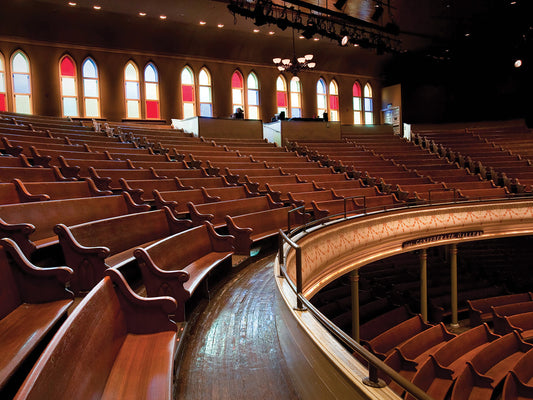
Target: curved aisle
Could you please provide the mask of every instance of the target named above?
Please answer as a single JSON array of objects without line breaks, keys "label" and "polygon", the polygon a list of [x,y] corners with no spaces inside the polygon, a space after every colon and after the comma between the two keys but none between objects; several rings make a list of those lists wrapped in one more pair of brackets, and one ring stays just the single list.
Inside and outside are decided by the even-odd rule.
[{"label": "curved aisle", "polygon": [[176,391],[176,398],[189,400],[222,399],[286,399],[290,400],[299,398],[291,384],[279,341],[276,326],[277,291],[273,273],[274,253],[250,264],[230,277],[223,286],[212,292],[210,302],[193,323],[186,338],[184,353],[180,366]]}]

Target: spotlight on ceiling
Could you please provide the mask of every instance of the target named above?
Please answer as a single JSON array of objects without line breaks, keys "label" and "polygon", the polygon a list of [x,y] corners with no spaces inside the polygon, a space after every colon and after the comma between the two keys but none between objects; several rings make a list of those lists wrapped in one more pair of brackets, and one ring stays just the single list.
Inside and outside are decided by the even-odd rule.
[{"label": "spotlight on ceiling", "polygon": [[377,3],[374,7],[374,12],[371,18],[374,21],[378,21],[381,17],[384,11],[384,10],[381,4]]},{"label": "spotlight on ceiling", "polygon": [[514,67],[516,68],[520,68],[522,65],[522,60],[520,59],[516,59],[514,62]]},{"label": "spotlight on ceiling", "polygon": [[346,34],[344,37],[343,35],[339,41],[339,44],[343,47],[347,45],[349,40],[349,38]]},{"label": "spotlight on ceiling", "polygon": [[347,1],[348,0],[338,0],[334,5],[338,10],[342,10],[342,9],[345,5]]}]

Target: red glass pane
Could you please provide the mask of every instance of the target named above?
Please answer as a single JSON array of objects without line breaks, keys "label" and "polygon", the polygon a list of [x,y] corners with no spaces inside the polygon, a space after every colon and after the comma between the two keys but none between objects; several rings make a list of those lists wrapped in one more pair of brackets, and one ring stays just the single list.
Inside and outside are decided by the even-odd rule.
[{"label": "red glass pane", "polygon": [[65,57],[61,62],[61,75],[64,76],[68,76],[73,77],[77,74],[75,74],[75,69],[73,61],[68,57]]},{"label": "red glass pane", "polygon": [[158,119],[160,118],[159,109],[159,102],[157,101],[146,101],[146,115],[148,119]]},{"label": "red glass pane", "polygon": [[338,96],[336,95],[330,95],[330,109],[334,110],[338,110],[339,108]]},{"label": "red glass pane", "polygon": [[241,88],[243,87],[242,76],[237,72],[235,72],[232,77],[232,88]]},{"label": "red glass pane", "polygon": [[193,91],[193,87],[190,85],[182,85],[182,101],[187,102],[193,102],[194,100]]},{"label": "red glass pane", "polygon": [[6,97],[5,93],[0,93],[0,111],[7,111]]},{"label": "red glass pane", "polygon": [[280,107],[287,107],[287,97],[285,92],[277,92],[277,106]]},{"label": "red glass pane", "polygon": [[353,86],[353,96],[356,97],[361,97],[361,88],[359,84],[357,83],[356,82]]}]

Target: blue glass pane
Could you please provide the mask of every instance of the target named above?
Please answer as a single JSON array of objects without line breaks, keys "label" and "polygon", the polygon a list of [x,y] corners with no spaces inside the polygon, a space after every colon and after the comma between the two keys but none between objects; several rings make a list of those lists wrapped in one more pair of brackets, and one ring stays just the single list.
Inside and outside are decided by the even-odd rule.
[{"label": "blue glass pane", "polygon": [[0,93],[4,93],[6,92],[5,81],[5,76],[3,72],[0,72]]},{"label": "blue glass pane", "polygon": [[325,83],[321,78],[317,83],[317,93],[320,94],[326,94],[326,88]]},{"label": "blue glass pane", "polygon": [[297,108],[293,108],[291,111],[291,116],[294,117],[298,118],[301,117],[301,109]]},{"label": "blue glass pane", "polygon": [[30,94],[30,79],[29,75],[25,74],[13,74],[13,76],[14,92],[20,94]]},{"label": "blue glass pane", "polygon": [[200,109],[200,114],[201,116],[212,117],[212,105],[210,104],[201,104]]},{"label": "blue glass pane", "polygon": [[364,107],[365,111],[372,111],[372,99],[370,98],[365,98],[364,101]]},{"label": "blue glass pane", "polygon": [[88,59],[84,62],[83,67],[83,76],[87,78],[97,78],[97,70],[96,65],[92,59]]},{"label": "blue glass pane", "polygon": [[152,64],[148,64],[145,69],[145,81],[148,82],[156,82],[158,81],[157,72],[155,68]]},{"label": "blue glass pane", "polygon": [[138,99],[140,98],[139,93],[139,86],[138,82],[126,82],[126,98],[129,99]]}]

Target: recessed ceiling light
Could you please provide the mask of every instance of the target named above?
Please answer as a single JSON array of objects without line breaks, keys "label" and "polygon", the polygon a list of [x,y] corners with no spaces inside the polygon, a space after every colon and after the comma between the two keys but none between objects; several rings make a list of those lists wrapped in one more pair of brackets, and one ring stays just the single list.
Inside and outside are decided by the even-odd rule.
[{"label": "recessed ceiling light", "polygon": [[165,15],[160,15],[160,17],[158,17],[162,20],[164,20],[168,17]]},{"label": "recessed ceiling light", "polygon": [[78,4],[75,2],[69,2],[68,5],[71,6],[75,6]]},{"label": "recessed ceiling light", "polygon": [[273,35],[276,33],[273,31],[269,31],[269,35]]},{"label": "recessed ceiling light", "polygon": [[300,34],[299,39],[304,39],[305,37],[301,35]]},{"label": "recessed ceiling light", "polygon": [[522,61],[521,59],[517,59],[516,61],[515,59],[514,66],[516,68],[520,68],[522,65]]},{"label": "recessed ceiling light", "polygon": [[463,36],[468,37],[470,36],[470,33],[464,33],[466,34]]},{"label": "recessed ceiling light", "polygon": [[223,28],[224,26],[224,24],[218,24],[217,27],[219,28]]},{"label": "recessed ceiling light", "polygon": [[95,5],[92,7],[96,10],[101,10],[101,6],[97,5]]},{"label": "recessed ceiling light", "polygon": [[511,1],[510,4],[513,5],[517,4],[517,1]]},{"label": "recessed ceiling light", "polygon": [[314,41],[318,41],[321,40],[317,37],[313,38]]},{"label": "recessed ceiling light", "polygon": [[253,32],[256,33],[260,32],[260,30],[258,29],[253,29]]},{"label": "recessed ceiling light", "polygon": [[357,44],[354,44],[354,47],[359,47],[359,44],[355,43]]},{"label": "recessed ceiling light", "polygon": [[199,24],[202,25],[206,25],[206,21],[199,21]]},{"label": "recessed ceiling light", "polygon": [[147,15],[146,14],[145,12],[144,12],[139,12],[138,15],[142,17]]}]

